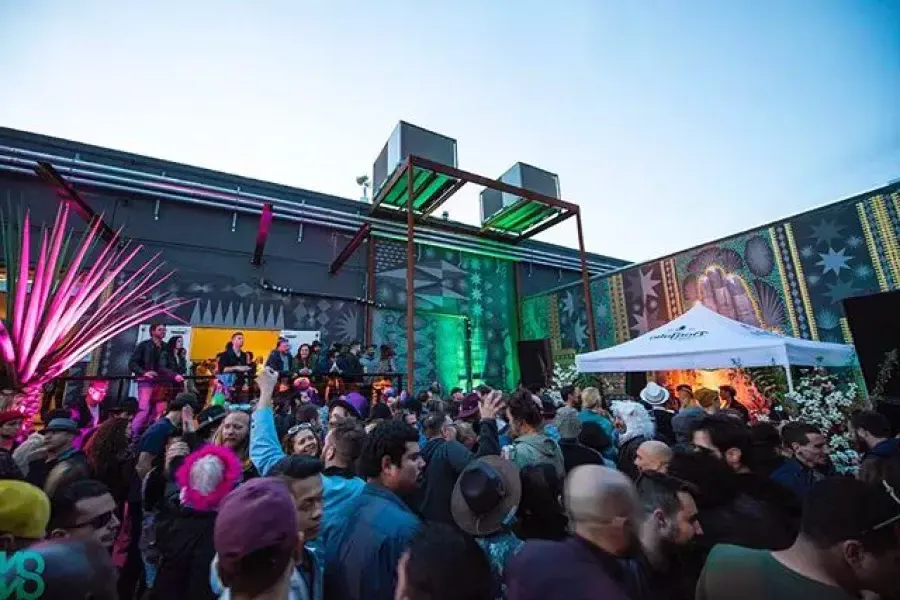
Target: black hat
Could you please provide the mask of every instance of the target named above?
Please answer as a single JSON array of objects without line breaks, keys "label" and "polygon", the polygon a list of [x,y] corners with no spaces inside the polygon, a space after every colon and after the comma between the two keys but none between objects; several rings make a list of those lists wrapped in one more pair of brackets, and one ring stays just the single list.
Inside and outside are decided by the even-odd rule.
[{"label": "black hat", "polygon": [[53,432],[60,431],[75,434],[77,435],[80,431],[75,421],[68,418],[53,418],[43,430],[45,432]]},{"label": "black hat", "polygon": [[475,536],[486,536],[500,531],[511,512],[517,507],[521,498],[521,483],[518,470],[514,464],[498,456],[485,456],[469,464],[459,476],[451,497],[451,512],[456,523],[463,531]]},{"label": "black hat", "polygon": [[120,400],[114,404],[110,409],[110,413],[123,413],[132,415],[137,414],[139,407],[138,399],[132,397],[128,397]]},{"label": "black hat", "polygon": [[222,406],[213,405],[201,411],[197,417],[197,430],[201,433],[217,426],[225,417],[227,413],[226,409]]}]

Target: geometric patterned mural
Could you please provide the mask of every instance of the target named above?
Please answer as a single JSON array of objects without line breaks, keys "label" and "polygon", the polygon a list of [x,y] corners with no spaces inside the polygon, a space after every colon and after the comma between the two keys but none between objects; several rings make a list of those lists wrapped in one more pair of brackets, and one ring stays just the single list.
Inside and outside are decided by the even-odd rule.
[{"label": "geometric patterned mural", "polygon": [[[414,274],[416,357],[416,389],[421,389],[437,380],[445,391],[456,386],[464,387],[470,375],[475,386],[482,382],[512,390],[517,383],[515,307],[512,263],[495,258],[430,246],[416,245],[416,266]],[[375,299],[387,307],[375,311],[373,322],[373,342],[391,344],[397,356],[397,367],[405,371],[406,351],[406,243],[378,239],[375,248]]]},{"label": "geometric patterned mural", "polygon": [[[240,329],[272,329],[317,330],[321,332],[323,343],[346,342],[363,339],[364,308],[360,303],[306,296],[288,296],[267,291],[258,286],[221,275],[179,269],[160,292],[174,294],[192,301],[177,310],[178,317],[192,326],[207,326]],[[137,341],[137,327],[109,341],[106,346],[100,366],[101,374],[128,374],[128,359]]]},{"label": "geometric patterned mural", "polygon": [[[657,260],[621,269],[591,281],[598,349],[613,346],[656,328],[681,314],[698,302],[721,314],[752,325],[801,338],[848,343],[852,341],[842,307],[844,298],[900,288],[900,186],[894,184],[879,191],[805,213],[781,222]],[[582,285],[577,284],[548,293],[528,297],[521,301],[524,340],[550,337],[555,354],[564,358],[587,348],[581,327],[584,317]]]}]

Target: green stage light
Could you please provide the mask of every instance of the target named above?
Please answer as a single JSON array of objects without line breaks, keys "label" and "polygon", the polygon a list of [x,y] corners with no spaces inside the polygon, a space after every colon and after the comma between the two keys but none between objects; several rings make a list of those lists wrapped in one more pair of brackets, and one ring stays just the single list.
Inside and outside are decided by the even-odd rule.
[{"label": "green stage light", "polygon": [[539,202],[521,198],[516,202],[500,210],[484,223],[483,228],[507,234],[520,235],[558,215],[561,211],[557,208],[549,206]]},{"label": "green stage light", "polygon": [[[442,196],[444,192],[456,183],[456,179],[424,168],[414,167],[413,174],[413,211],[418,212],[425,212],[433,202]],[[380,205],[402,210],[406,210],[408,203],[408,181],[405,172],[400,177],[390,180],[388,184],[390,187],[382,192],[383,198]]]}]

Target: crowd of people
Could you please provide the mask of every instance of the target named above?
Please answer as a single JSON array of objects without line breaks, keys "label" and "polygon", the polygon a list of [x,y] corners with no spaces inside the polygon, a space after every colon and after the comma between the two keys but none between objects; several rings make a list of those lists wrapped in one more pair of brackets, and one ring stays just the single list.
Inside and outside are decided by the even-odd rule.
[{"label": "crowd of people", "polygon": [[[563,387],[557,400],[540,390],[518,389],[509,393],[484,386],[442,394],[437,386],[413,395],[374,386],[360,370],[358,384],[326,395],[301,380],[309,367],[279,345],[257,372],[250,405],[214,405],[187,390],[167,399],[159,415],[153,415],[150,395],[110,405],[87,436],[67,411],[49,414],[44,428],[19,442],[21,414],[8,407],[0,413],[0,546],[9,566],[18,552],[42,561],[38,575],[7,569],[3,582],[11,598],[385,600],[678,599],[718,600],[899,598],[900,584],[894,570],[900,559],[900,442],[883,416],[873,411],[857,412],[849,425],[864,456],[857,477],[836,475],[829,463],[824,432],[804,422],[758,423],[727,385],[717,391],[681,386],[672,392],[651,382],[635,397],[608,398],[595,388]],[[136,356],[135,373],[159,375],[172,354],[156,349],[155,337]]]}]

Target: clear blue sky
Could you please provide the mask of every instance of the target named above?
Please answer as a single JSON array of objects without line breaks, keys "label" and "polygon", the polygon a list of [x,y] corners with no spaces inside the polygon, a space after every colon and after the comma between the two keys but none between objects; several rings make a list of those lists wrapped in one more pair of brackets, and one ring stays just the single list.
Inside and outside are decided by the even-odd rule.
[{"label": "clear blue sky", "polygon": [[[856,0],[702,0],[430,1],[159,1],[149,2],[0,1],[0,124],[357,198],[356,176],[366,172],[397,120],[404,119],[458,139],[462,168],[495,177],[518,159],[559,173],[564,198],[583,206],[588,250],[633,260],[648,259],[845,197],[900,177],[900,1]],[[473,190],[448,206],[454,219],[475,223],[478,213]],[[550,242],[574,245],[574,226],[563,225],[542,236]]]}]

